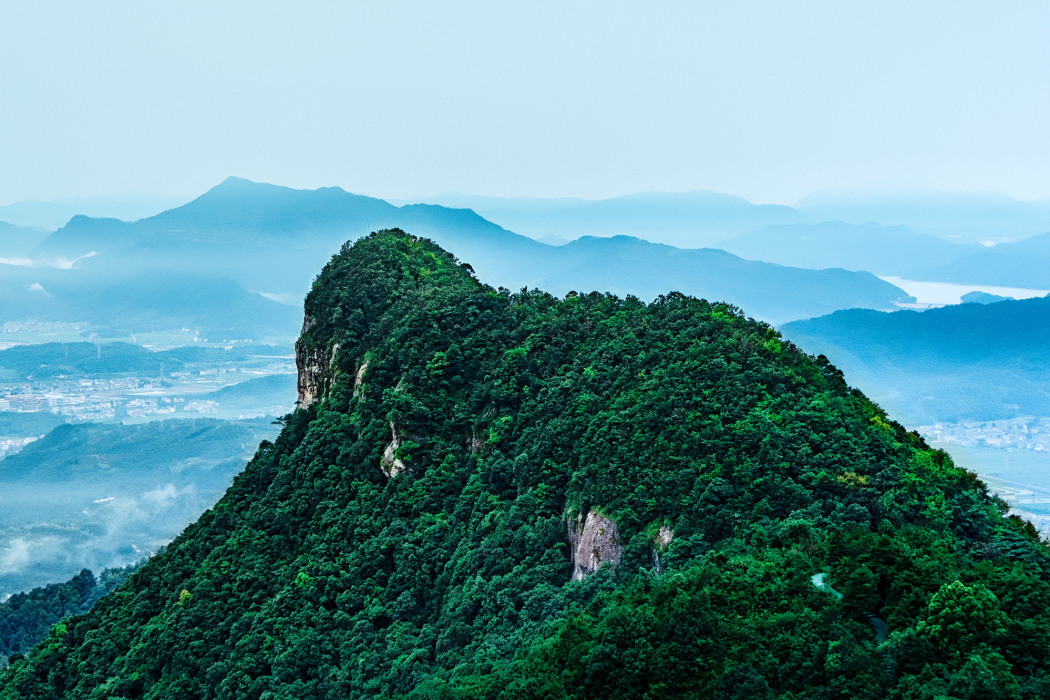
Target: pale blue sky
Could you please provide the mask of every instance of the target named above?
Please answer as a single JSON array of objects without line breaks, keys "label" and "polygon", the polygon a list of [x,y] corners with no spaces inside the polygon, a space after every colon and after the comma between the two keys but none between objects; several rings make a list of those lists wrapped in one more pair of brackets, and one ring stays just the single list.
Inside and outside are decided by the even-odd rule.
[{"label": "pale blue sky", "polygon": [[833,187],[915,185],[954,190],[999,191],[1025,200],[1050,196],[1050,2],[527,2],[514,9],[492,2],[255,2],[127,0],[8,2],[0,5],[0,201],[129,192],[196,195],[230,174],[297,187],[339,185],[356,192],[388,197],[426,196],[452,190],[479,194],[602,197],[638,191],[716,189],[763,202],[791,203],[809,191]]}]

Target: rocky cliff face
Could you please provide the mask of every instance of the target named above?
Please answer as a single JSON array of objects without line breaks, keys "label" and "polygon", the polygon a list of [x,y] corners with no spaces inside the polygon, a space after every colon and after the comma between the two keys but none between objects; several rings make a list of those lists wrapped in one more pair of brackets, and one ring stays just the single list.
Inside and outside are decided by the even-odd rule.
[{"label": "rocky cliff face", "polygon": [[401,445],[402,439],[398,432],[397,426],[393,422],[389,422],[392,436],[391,442],[385,448],[381,461],[381,468],[386,475],[391,478],[402,472],[406,467],[405,463],[396,456],[397,451]]},{"label": "rocky cliff face", "polygon": [[611,562],[615,566],[620,560],[623,549],[616,523],[591,508],[585,516],[581,513],[569,518],[568,527],[570,546],[570,554],[573,566],[572,580],[579,580],[595,572],[606,562]]},{"label": "rocky cliff face", "polygon": [[307,347],[305,341],[308,333],[314,325],[313,320],[306,315],[299,340],[295,343],[297,373],[298,405],[304,409],[318,400],[323,383],[324,355],[323,349],[316,347]]},{"label": "rocky cliff face", "polygon": [[364,360],[357,371],[355,376],[353,388],[354,395],[357,396],[361,394],[365,373],[368,368],[368,361]]},{"label": "rocky cliff face", "polygon": [[[300,337],[295,346],[298,376],[297,381],[298,396],[297,403],[301,408],[307,408],[321,398],[326,388],[333,383],[335,365],[340,347],[339,343],[334,344],[327,353],[320,347],[312,347],[307,345],[308,332],[314,327],[314,321],[306,315]],[[363,373],[366,367],[362,366],[358,379]]]}]

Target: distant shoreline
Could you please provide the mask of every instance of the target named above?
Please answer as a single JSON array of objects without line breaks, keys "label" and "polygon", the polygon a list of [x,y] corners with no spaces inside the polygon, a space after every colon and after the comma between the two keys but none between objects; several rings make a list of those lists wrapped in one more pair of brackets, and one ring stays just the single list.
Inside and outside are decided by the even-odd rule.
[{"label": "distant shoreline", "polygon": [[930,306],[960,304],[962,295],[973,291],[977,291],[1017,299],[1025,299],[1046,296],[1050,290],[1045,290],[972,284],[966,284],[909,280],[894,276],[879,276],[879,278],[902,289],[916,299],[915,305]]}]

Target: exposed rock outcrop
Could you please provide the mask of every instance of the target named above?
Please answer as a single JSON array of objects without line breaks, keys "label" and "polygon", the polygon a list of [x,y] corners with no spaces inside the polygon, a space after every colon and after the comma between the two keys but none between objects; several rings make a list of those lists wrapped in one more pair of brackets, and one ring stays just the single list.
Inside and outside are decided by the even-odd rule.
[{"label": "exposed rock outcrop", "polygon": [[364,360],[358,370],[355,376],[353,388],[353,392],[356,397],[362,389],[362,387],[364,376],[369,364],[368,360]]},{"label": "exposed rock outcrop", "polygon": [[385,449],[381,461],[381,468],[388,477],[393,477],[405,470],[406,466],[402,460],[396,457],[396,453],[401,444],[402,440],[398,433],[397,428],[393,422],[390,422],[390,426],[392,435],[392,439]]},{"label": "exposed rock outcrop", "polygon": [[673,538],[674,534],[673,530],[667,525],[662,525],[657,533],[653,543],[653,562],[656,573],[663,573],[663,566],[659,555],[666,550]]},{"label": "exposed rock outcrop", "polygon": [[592,509],[584,517],[582,513],[568,519],[568,530],[573,567],[572,580],[579,580],[596,571],[607,561],[615,565],[620,561],[623,548],[615,522]]},{"label": "exposed rock outcrop", "polygon": [[309,316],[305,316],[303,326],[298,340],[295,345],[297,373],[298,405],[305,408],[314,403],[319,397],[323,384],[324,362],[324,350],[319,347],[307,347],[305,340],[309,331],[314,327],[315,321]]},{"label": "exposed rock outcrop", "polygon": [[297,372],[298,405],[304,408],[308,407],[320,399],[326,388],[333,383],[337,368],[336,363],[341,344],[335,343],[326,354],[322,347],[308,346],[306,339],[308,333],[316,323],[308,315],[304,320],[302,331],[295,345]]}]

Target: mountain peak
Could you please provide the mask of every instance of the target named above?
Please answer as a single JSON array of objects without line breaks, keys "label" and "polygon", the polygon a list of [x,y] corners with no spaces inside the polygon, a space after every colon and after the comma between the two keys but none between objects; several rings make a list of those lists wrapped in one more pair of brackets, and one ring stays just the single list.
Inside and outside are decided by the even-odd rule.
[{"label": "mountain peak", "polygon": [[256,196],[265,192],[284,191],[296,191],[283,186],[258,182],[235,176],[229,176],[221,182],[208,190],[194,201],[205,198],[220,197],[231,197]]}]

